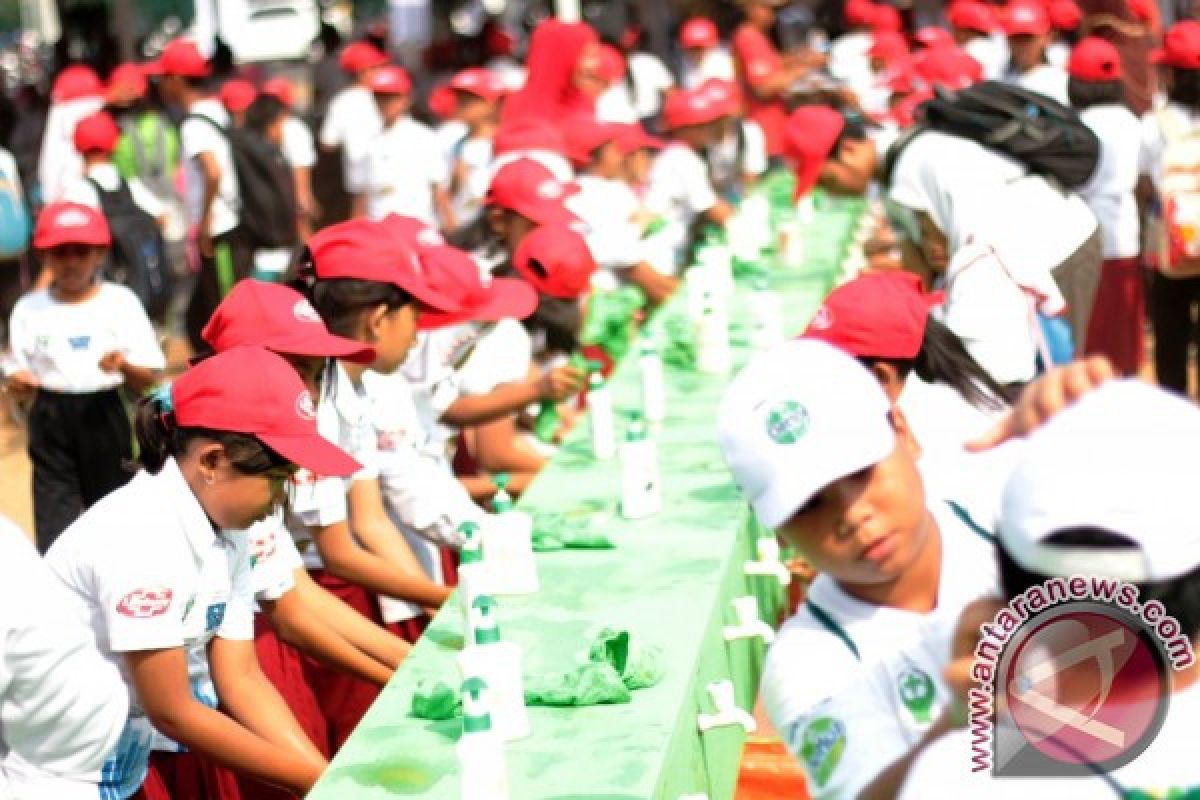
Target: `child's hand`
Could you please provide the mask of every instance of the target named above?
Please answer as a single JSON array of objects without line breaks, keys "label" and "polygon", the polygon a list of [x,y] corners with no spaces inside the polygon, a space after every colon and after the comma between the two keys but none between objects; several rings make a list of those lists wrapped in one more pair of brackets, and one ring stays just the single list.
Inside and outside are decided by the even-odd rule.
[{"label": "child's hand", "polygon": [[102,371],[111,373],[120,372],[126,363],[124,354],[119,351],[112,351],[103,356],[97,364]]},{"label": "child's hand", "polygon": [[584,384],[585,374],[569,365],[562,365],[544,373],[538,381],[539,396],[544,399],[560,402],[582,390]]},{"label": "child's hand", "polygon": [[39,387],[39,381],[29,370],[21,370],[9,376],[4,385],[5,391],[13,395],[19,401],[23,401],[31,396]]},{"label": "child's hand", "polygon": [[944,671],[943,676],[957,703],[962,708],[969,707],[969,691],[973,683],[972,670],[975,659],[974,653],[981,634],[980,627],[991,622],[1004,604],[998,597],[982,597],[968,604],[961,613],[951,641],[950,660]]}]

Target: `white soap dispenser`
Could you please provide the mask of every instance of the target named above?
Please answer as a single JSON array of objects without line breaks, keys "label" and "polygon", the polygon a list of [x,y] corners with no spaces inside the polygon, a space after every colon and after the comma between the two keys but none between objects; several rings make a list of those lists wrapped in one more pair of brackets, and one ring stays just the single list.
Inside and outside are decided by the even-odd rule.
[{"label": "white soap dispenser", "polygon": [[478,677],[465,679],[462,685],[463,733],[456,746],[461,789],[460,794],[461,800],[507,800],[509,796],[504,741],[492,726],[490,692],[486,682]]},{"label": "white soap dispenser", "polygon": [[513,500],[506,490],[510,477],[504,473],[497,473],[492,480],[497,489],[492,501],[494,514],[483,529],[485,560],[488,586],[491,593],[497,595],[519,595],[537,593],[539,586],[532,544],[533,520],[529,514],[515,510]]},{"label": "white soap dispenser", "polygon": [[502,640],[498,621],[497,602],[488,595],[475,598],[467,627],[467,645],[458,655],[459,668],[464,678],[481,677],[491,689],[493,725],[498,733],[508,742],[529,736],[530,724],[525,705],[522,672],[522,652],[520,646],[514,642]]},{"label": "white soap dispenser", "polygon": [[661,507],[661,493],[656,444],[648,435],[645,424],[639,412],[632,412],[630,417],[621,451],[622,480],[621,513],[626,519],[638,519],[648,517],[658,513]]}]

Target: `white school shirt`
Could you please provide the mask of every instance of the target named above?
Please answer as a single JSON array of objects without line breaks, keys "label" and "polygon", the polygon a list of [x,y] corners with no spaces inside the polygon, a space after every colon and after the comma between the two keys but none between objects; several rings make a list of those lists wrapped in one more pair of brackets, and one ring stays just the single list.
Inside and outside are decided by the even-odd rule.
[{"label": "white school shirt", "polygon": [[294,570],[304,567],[304,563],[287,528],[283,511],[279,510],[245,530],[251,568],[251,587],[256,603],[278,600],[295,586]]},{"label": "white school shirt", "polygon": [[634,52],[627,56],[629,76],[633,85],[633,100],[634,108],[639,118],[643,119],[657,115],[662,108],[663,94],[675,85],[674,78],[660,58],[650,52]]},{"label": "white school shirt", "polygon": [[100,651],[120,671],[131,696],[130,715],[116,750],[110,755],[103,772],[114,786],[137,788],[144,776],[149,748],[171,750],[179,747],[153,729],[137,698],[122,655],[129,652],[183,647],[193,698],[215,709],[218,700],[210,677],[206,648],[214,637],[244,641],[253,640],[253,612],[248,545],[244,534],[216,533],[172,457],[155,476],[142,470],[126,485],[100,500],[62,534],[46,555],[46,564],[70,593],[74,614],[94,631]]},{"label": "white school shirt", "polygon": [[835,79],[845,84],[858,93],[871,86],[876,82],[870,67],[870,57],[868,53],[874,41],[872,33],[864,31],[852,31],[835,38],[830,44],[828,56],[828,70]]},{"label": "white school shirt", "polygon": [[165,369],[165,358],[142,304],[129,288],[103,281],[94,297],[82,303],[62,303],[54,299],[48,288],[26,294],[17,302],[10,319],[10,353],[5,370],[6,374],[29,369],[45,389],[66,393],[91,393],[116,388],[125,382],[120,372],[103,372],[98,365],[101,359],[110,352],[121,351],[130,364],[154,370]]},{"label": "white school shirt", "polygon": [[340,363],[336,363],[324,380],[317,412],[317,428],[321,435],[347,452],[361,465],[361,469],[349,478],[317,476],[307,470],[299,470],[293,480],[293,492],[285,522],[308,569],[323,569],[324,565],[313,538],[312,528],[329,526],[348,520],[347,492],[354,481],[378,478],[377,459],[375,449],[376,438],[370,417],[370,407],[362,388],[353,383]]},{"label": "white school shirt", "polygon": [[455,155],[455,161],[451,162],[451,170],[458,163],[462,163],[464,170],[463,179],[453,199],[453,204],[456,226],[461,229],[475,221],[482,212],[484,199],[492,176],[493,142],[488,138],[472,138],[463,140]]},{"label": "white school shirt", "polygon": [[768,163],[765,136],[760,125],[752,120],[743,120],[738,123],[741,127],[742,150],[739,162],[738,145],[738,137],[736,130],[724,137],[708,151],[713,174],[731,177],[734,184],[740,186],[744,175],[761,176],[767,171]]},{"label": "white school shirt", "polygon": [[622,270],[634,266],[642,260],[641,232],[632,219],[642,204],[625,181],[607,179],[592,175],[581,175],[576,181],[580,191],[566,199],[565,206],[587,225],[585,237],[593,258],[602,270]]},{"label": "white school shirt", "polygon": [[[121,178],[115,165],[111,163],[100,163],[87,167],[85,175],[68,182],[63,191],[61,200],[82,204],[102,212],[101,198],[91,180],[108,192],[116,191],[121,183]],[[166,213],[167,209],[163,202],[149,190],[139,178],[135,176],[124,181],[128,187],[135,205],[156,219]]]},{"label": "white school shirt", "polygon": [[634,99],[634,95],[624,80],[618,80],[613,83],[598,96],[595,103],[594,113],[597,121],[602,123],[627,125],[637,123],[639,118]]},{"label": "white school shirt", "polygon": [[450,174],[436,136],[429,127],[406,115],[372,139],[366,149],[364,187],[368,219],[378,220],[391,213],[414,217],[434,227],[440,226],[435,210],[433,193],[435,188],[445,188],[449,184]]},{"label": "white school shirt", "polygon": [[311,168],[315,165],[317,158],[314,136],[307,123],[296,115],[289,113],[284,121],[282,133],[282,145],[281,149],[285,160],[290,168]]},{"label": "white school shirt", "polygon": [[535,347],[532,337],[520,321],[508,318],[498,321],[487,329],[477,342],[465,361],[458,369],[458,385],[465,395],[484,395],[503,384],[524,381],[532,364]]},{"label": "white school shirt", "polygon": [[422,429],[426,432],[429,451],[445,457],[448,443],[457,435],[458,430],[440,423],[442,415],[462,394],[461,382],[457,371],[485,332],[485,326],[474,322],[465,322],[460,324],[418,333],[417,340],[400,370],[409,384],[412,398]]},{"label": "white school shirt", "polygon": [[[811,798],[854,798],[881,770],[911,747],[937,717],[949,695],[941,680],[942,669],[948,661],[950,637],[963,606],[995,589],[997,578],[992,544],[965,526],[944,503],[931,502],[929,509],[941,532],[942,554],[937,607],[928,614],[876,606],[851,597],[826,575],[817,576],[809,589],[808,600],[786,621],[768,652],[761,686],[762,700],[770,721],[805,769]],[[901,698],[912,694],[915,687],[935,696],[919,713],[911,712]],[[857,650],[857,658],[848,644],[817,617],[822,612],[832,619]]]},{"label": "white school shirt", "polygon": [[341,148],[344,173],[345,189],[352,194],[362,193],[366,187],[365,160],[367,147],[371,140],[383,130],[383,121],[372,93],[367,87],[354,85],[341,90],[331,101],[319,137],[320,144],[328,149]]},{"label": "white school shirt", "polygon": [[673,264],[654,263],[655,268],[673,274],[680,264],[690,228],[696,217],[712,208],[719,200],[709,178],[707,166],[699,154],[683,143],[677,141],[669,144],[654,161],[650,174],[647,206],[662,215],[667,225],[661,235],[670,245]]},{"label": "white school shirt", "polygon": [[[220,173],[217,192],[212,204],[209,234],[215,236],[228,232],[239,224],[240,197],[229,138],[204,119],[185,119],[180,128],[181,153],[185,166],[186,196],[189,225],[198,224],[203,210],[204,190],[204,177],[196,158],[202,153],[211,153],[215,159]],[[224,106],[215,98],[206,98],[193,103],[188,114],[204,116],[226,130],[230,127],[231,120]]]},{"label": "white school shirt", "polygon": [[698,62],[693,62],[686,58],[682,59],[680,72],[681,78],[680,83],[683,89],[692,90],[713,78],[731,82],[736,81],[736,73],[733,58],[725,47],[719,45],[705,50]]},{"label": "white school shirt", "polygon": [[1109,259],[1134,258],[1141,250],[1139,215],[1134,192],[1139,175],[1139,164],[1142,134],[1142,125],[1138,118],[1123,105],[1106,104],[1089,107],[1080,112],[1081,120],[1099,137],[1101,148],[1097,168],[1085,186],[1080,189],[1080,194],[1090,207],[1100,224],[1103,238],[1104,258]]},{"label": "white school shirt", "polygon": [[[1057,800],[1119,800],[1122,796],[1109,782],[1095,775],[1073,778],[997,780],[988,772],[972,772],[970,729],[953,731],[934,742],[916,759],[898,796],[902,800],[946,800],[969,797],[973,800],[1024,800],[1053,797]],[[1129,764],[1107,773],[1107,777],[1132,796],[1152,798],[1184,797],[1200,789],[1200,763],[1195,756],[1200,750],[1200,728],[1195,724],[1200,715],[1200,686],[1194,686],[1170,696],[1167,714],[1160,731],[1146,750]],[[1010,731],[1014,736],[1021,737],[1020,731]]]},{"label": "white school shirt", "polygon": [[33,798],[37,800],[95,800],[102,766],[119,739],[128,713],[128,692],[117,669],[100,654],[92,630],[74,613],[70,599],[24,534],[6,519],[0,516],[0,797]]},{"label": "white school shirt", "polygon": [[1010,60],[1010,56],[1006,40],[1002,38],[995,38],[984,35],[979,35],[970,39],[964,44],[962,49],[982,66],[985,79],[990,80],[1002,80]]},{"label": "white school shirt", "polygon": [[465,122],[455,119],[449,119],[436,126],[433,130],[448,164],[452,166],[456,159],[456,149],[469,133],[469,127]]},{"label": "white school shirt", "polygon": [[1007,76],[1006,82],[1047,96],[1068,107],[1069,103],[1067,90],[1068,76],[1064,69],[1050,64],[1040,64],[1031,70],[1019,73],[1012,69]]},{"label": "white school shirt", "polygon": [[62,192],[67,185],[83,173],[83,159],[74,146],[73,136],[76,126],[82,119],[103,109],[105,102],[103,96],[89,96],[63,102],[52,103],[48,111],[38,161],[37,175],[43,201],[49,203],[60,199]]},{"label": "white school shirt", "polygon": [[1190,131],[1200,124],[1200,116],[1175,103],[1167,103],[1147,111],[1141,118],[1141,144],[1139,156],[1139,173],[1151,179],[1156,189],[1160,187],[1162,175],[1161,160],[1167,145],[1167,139],[1163,129],[1164,121],[1170,128],[1183,132]]}]

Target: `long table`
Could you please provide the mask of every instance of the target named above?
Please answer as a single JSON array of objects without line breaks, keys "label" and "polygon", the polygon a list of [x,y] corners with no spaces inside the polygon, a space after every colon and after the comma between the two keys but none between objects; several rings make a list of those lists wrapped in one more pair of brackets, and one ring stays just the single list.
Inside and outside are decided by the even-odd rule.
[{"label": "long table", "polygon": [[[663,491],[663,511],[652,518],[630,522],[619,516],[620,462],[598,462],[591,458],[587,424],[579,424],[518,503],[523,511],[586,514],[617,544],[614,550],[552,552],[538,555],[539,594],[499,600],[503,636],[522,645],[526,675],[563,671],[575,665],[593,635],[602,625],[629,630],[633,645],[652,645],[663,649],[666,677],[655,687],[634,692],[629,704],[574,708],[529,708],[532,736],[506,746],[510,796],[515,800],[630,800],[634,798],[733,797],[745,732],[737,724],[699,732],[698,715],[714,712],[709,685],[732,680],[739,707],[752,711],[766,648],[760,637],[725,641],[723,628],[735,622],[733,598],[755,596],[761,619],[774,623],[783,607],[785,593],[776,577],[745,575],[744,562],[756,559],[758,538],[772,534],[759,528],[732,483],[715,443],[715,412],[728,378],[666,367],[668,419],[656,432]],[[413,692],[423,680],[459,685],[455,656],[462,647],[464,628],[456,596],[448,601],[308,797],[312,800],[368,800],[404,797],[453,799],[459,796],[455,748],[461,721],[425,721],[410,715]],[[812,219],[801,227],[805,243],[803,264],[770,264],[769,281],[784,299],[785,331],[799,331],[832,286],[864,204],[818,197]],[[618,414],[640,408],[640,383],[633,358],[618,365],[609,382]],[[751,355],[744,286],[729,307],[735,368]],[[676,297],[647,324],[660,337],[667,318],[684,314],[684,298]]]}]

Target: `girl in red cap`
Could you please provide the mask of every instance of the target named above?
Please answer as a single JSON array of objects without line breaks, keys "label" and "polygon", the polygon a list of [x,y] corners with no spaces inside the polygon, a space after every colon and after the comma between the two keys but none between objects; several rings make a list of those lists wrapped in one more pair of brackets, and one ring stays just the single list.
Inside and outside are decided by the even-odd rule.
[{"label": "girl in red cap", "polygon": [[141,303],[129,289],[99,279],[98,272],[112,239],[105,218],[90,207],[72,203],[53,203],[42,210],[32,239],[52,280],[49,287],[29,293],[16,304],[10,322],[10,356],[5,369],[6,389],[20,401],[33,401],[29,413],[29,452],[33,467],[34,512],[38,547],[43,553],[79,514],[130,478],[124,463],[132,456],[129,420],[119,390],[123,385],[138,394],[155,382],[166,361]]},{"label": "girl in red cap", "polygon": [[712,78],[732,82],[736,79],[734,62],[728,50],[721,45],[719,32],[715,23],[707,17],[697,16],[686,20],[680,28],[679,41],[682,52],[680,68],[680,86],[685,89],[695,89]]},{"label": "girl in red cap", "polygon": [[[91,625],[102,653],[119,667],[131,697],[131,712],[120,740],[102,771],[101,797],[169,800],[174,776],[157,774],[141,789],[151,748],[164,736],[217,763],[304,795],[324,770],[325,760],[259,669],[254,653],[249,541],[240,531],[269,516],[284,501],[287,482],[299,467],[329,475],[345,475],[359,467],[348,454],[319,436],[313,399],[294,370],[280,357],[261,348],[239,347],[202,362],[140,402],[135,423],[140,474],[90,510],[63,535],[45,557],[49,568],[69,591],[76,613]],[[196,789],[195,797],[223,797],[224,791],[212,784]]]}]

